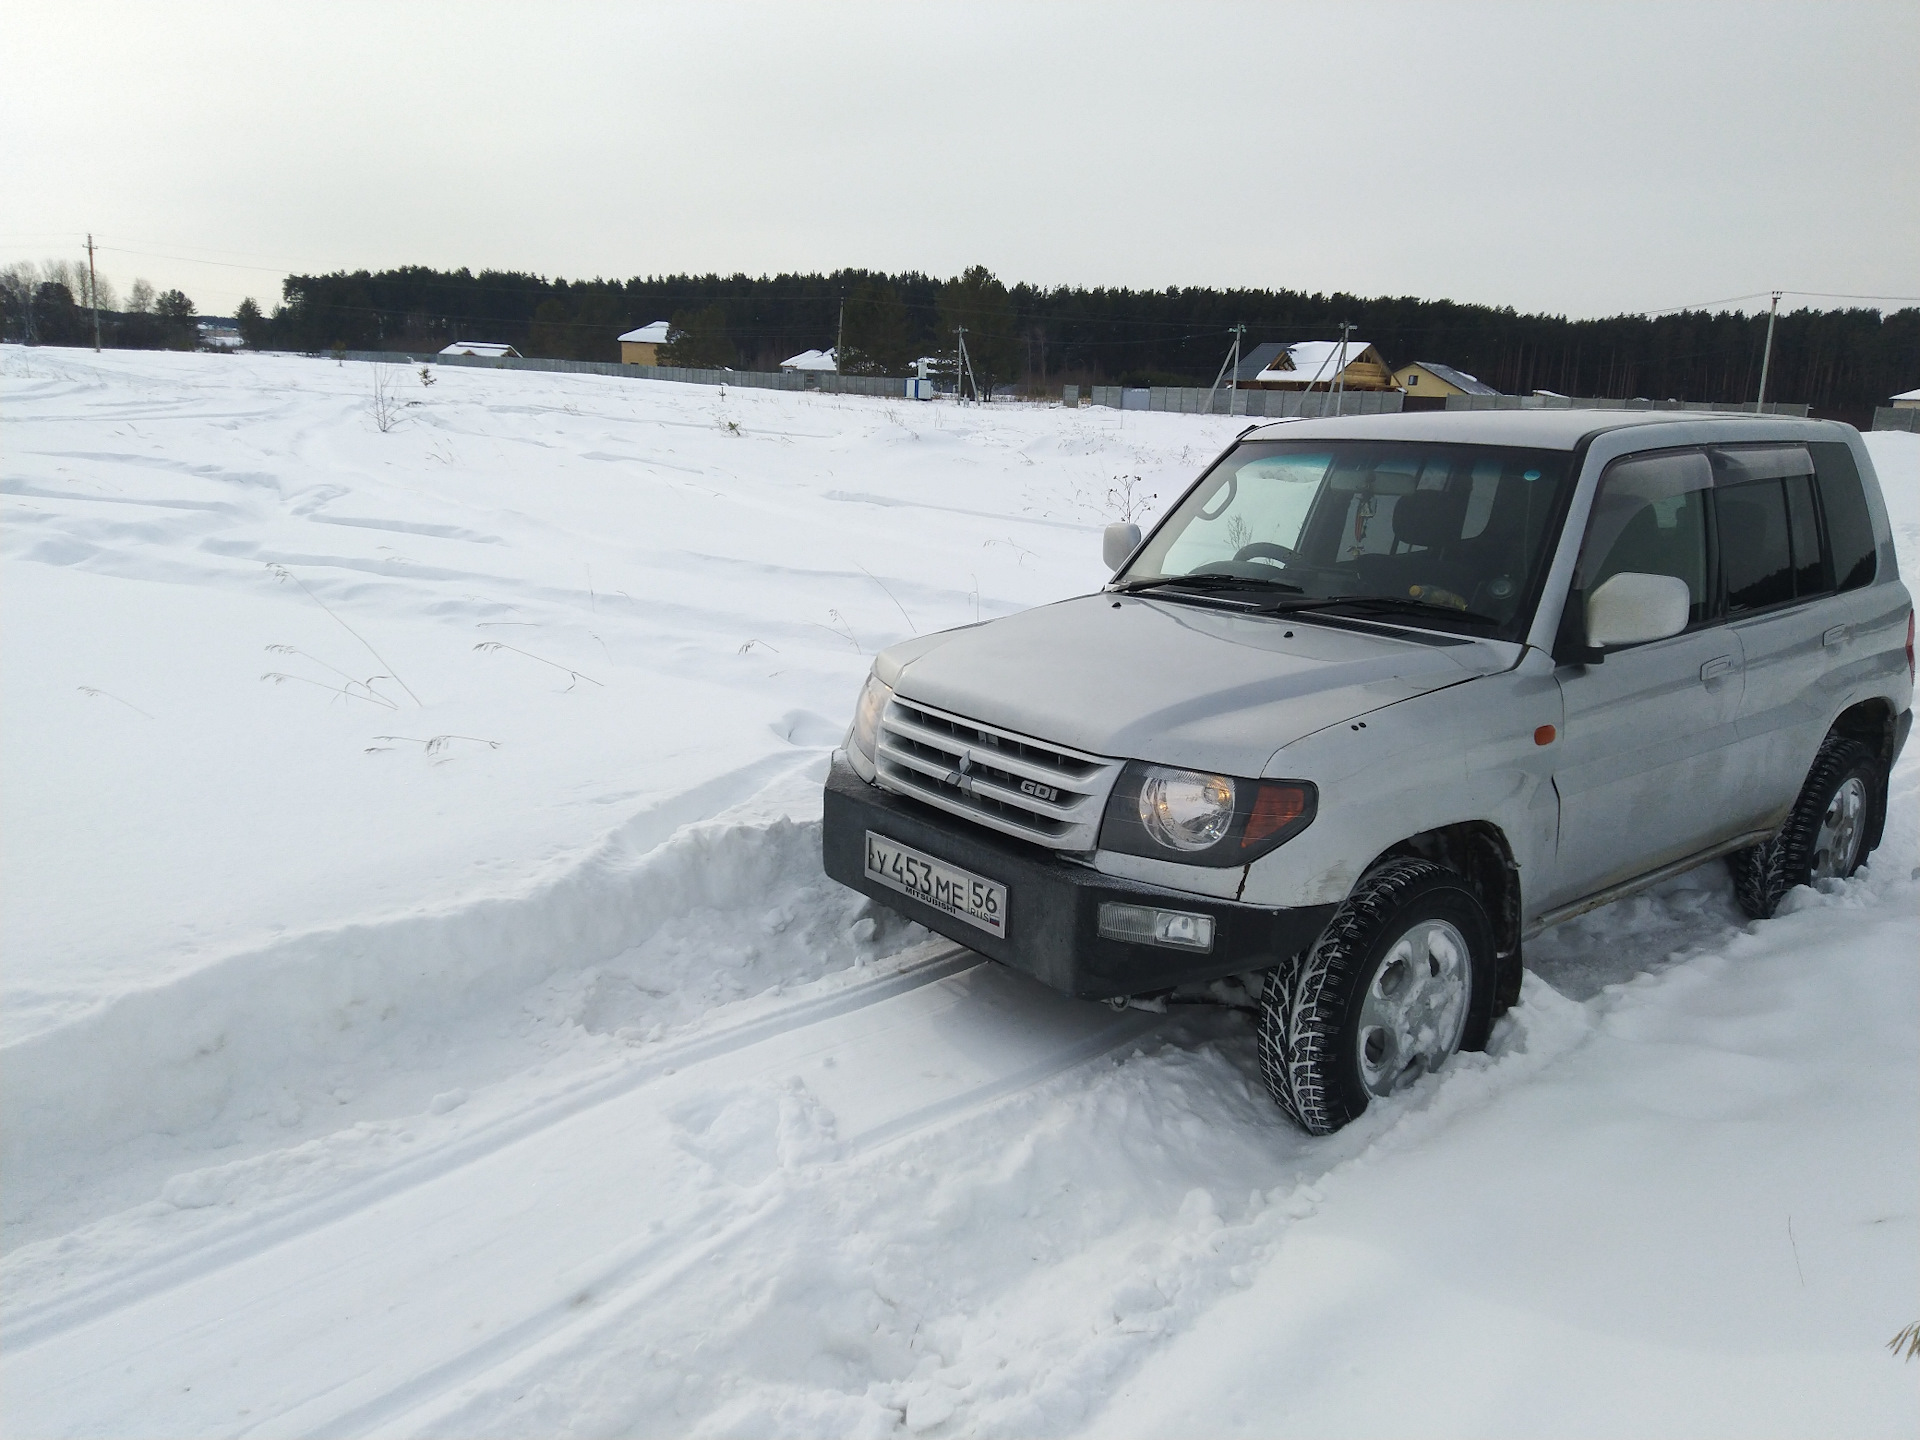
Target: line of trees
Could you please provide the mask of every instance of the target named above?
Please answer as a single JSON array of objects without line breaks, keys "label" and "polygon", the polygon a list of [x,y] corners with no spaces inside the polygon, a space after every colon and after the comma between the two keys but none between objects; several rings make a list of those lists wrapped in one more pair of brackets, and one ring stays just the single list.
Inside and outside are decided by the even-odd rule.
[{"label": "line of trees", "polygon": [[[619,333],[662,318],[672,321],[673,339],[662,359],[691,366],[772,369],[794,352],[840,344],[843,370],[901,375],[919,355],[951,356],[960,327],[981,384],[1050,390],[1062,383],[1209,384],[1227,351],[1229,326],[1247,325],[1246,343],[1332,338],[1345,321],[1394,364],[1426,359],[1457,366],[1503,391],[1746,402],[1757,393],[1767,318],[1697,311],[1584,320],[1444,301],[1245,289],[1008,286],[979,265],[953,278],[847,269],[827,274],[669,276],[571,282],[515,272],[417,268],[288,276],[271,315],[249,299],[236,314],[248,346],[318,352],[334,349],[433,351],[456,339],[507,341],[529,356],[617,361]],[[1768,396],[1856,419],[1920,381],[1920,309],[1799,309],[1779,316]],[[28,298],[43,342],[52,343],[83,302],[73,274],[40,273]],[[125,343],[190,343],[185,332],[128,319],[186,299],[176,293],[116,314]],[[6,290],[7,335],[22,339],[11,290]]]},{"label": "line of trees", "polygon": [[176,288],[157,294],[143,278],[132,282],[123,310],[110,282],[79,263],[52,259],[41,266],[28,261],[0,268],[0,336],[17,343],[59,345],[90,345],[95,342],[94,311],[97,305],[100,343],[113,348],[193,350],[198,343],[197,315],[192,300]]},{"label": "line of trees", "polygon": [[[659,318],[674,322],[668,363],[770,369],[799,350],[842,344],[843,370],[899,374],[919,355],[951,355],[956,327],[965,326],[972,364],[982,383],[1049,389],[1062,383],[1209,384],[1227,351],[1229,326],[1247,324],[1246,344],[1332,337],[1346,321],[1394,363],[1432,359],[1459,367],[1503,391],[1744,402],[1757,394],[1766,317],[1701,311],[1583,320],[1445,301],[1260,290],[1008,287],[982,266],[945,281],[917,272],[654,277],[570,282],[521,273],[407,268],[376,273],[289,276],[278,308],[256,326],[265,343],[293,349],[435,349],[455,339],[505,340],[532,356],[617,361],[617,334]],[[1777,322],[1769,397],[1835,412],[1862,412],[1920,380],[1920,309],[1792,310]]]}]

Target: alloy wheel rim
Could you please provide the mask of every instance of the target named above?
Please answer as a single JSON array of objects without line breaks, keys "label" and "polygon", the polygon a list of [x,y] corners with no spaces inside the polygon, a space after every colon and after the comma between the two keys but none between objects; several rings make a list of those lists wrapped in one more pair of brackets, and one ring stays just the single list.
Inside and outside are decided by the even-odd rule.
[{"label": "alloy wheel rim", "polygon": [[1369,980],[1363,996],[1357,1038],[1357,1061],[1363,1083],[1373,1096],[1386,1097],[1441,1066],[1458,1045],[1466,1019],[1471,982],[1470,949],[1460,929],[1444,919],[1419,920],[1399,936],[1387,950]]},{"label": "alloy wheel rim", "polygon": [[1816,833],[1811,869],[1814,880],[1843,878],[1851,874],[1856,864],[1863,834],[1867,805],[1866,786],[1857,775],[1848,777],[1832,796]]}]

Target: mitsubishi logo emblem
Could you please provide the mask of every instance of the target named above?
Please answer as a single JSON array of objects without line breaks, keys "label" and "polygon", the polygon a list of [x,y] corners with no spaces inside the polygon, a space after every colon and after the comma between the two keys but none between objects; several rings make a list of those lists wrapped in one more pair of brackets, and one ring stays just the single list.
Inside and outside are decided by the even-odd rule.
[{"label": "mitsubishi logo emblem", "polygon": [[971,753],[963,751],[956,767],[946,775],[945,782],[958,788],[964,794],[971,798],[976,796],[976,783],[972,777],[973,763]]}]

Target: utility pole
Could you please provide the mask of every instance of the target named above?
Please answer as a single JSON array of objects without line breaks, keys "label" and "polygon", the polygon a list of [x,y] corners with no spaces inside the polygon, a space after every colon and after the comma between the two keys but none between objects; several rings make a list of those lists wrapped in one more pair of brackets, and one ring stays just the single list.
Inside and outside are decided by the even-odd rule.
[{"label": "utility pole", "polygon": [[971,385],[975,403],[981,403],[981,395],[977,380],[973,374],[964,341],[965,327],[956,326],[957,346],[956,371],[956,399],[964,397],[964,385]]},{"label": "utility pole", "polygon": [[97,285],[97,277],[95,269],[95,246],[90,232],[87,238],[87,247],[89,258],[89,296],[92,306],[92,312],[94,339],[94,348],[97,354],[101,349],[101,336],[99,316]]},{"label": "utility pole", "polygon": [[840,300],[839,309],[839,315],[834,353],[835,361],[835,373],[841,373],[844,341],[844,327],[845,293],[843,289]]},{"label": "utility pole", "polygon": [[1759,393],[1755,408],[1757,414],[1763,412],[1770,365],[1771,349],[1778,303],[1783,291],[1771,291],[1771,300],[1761,376],[1759,386]]},{"label": "utility pole", "polygon": [[1344,373],[1347,363],[1346,359],[1348,338],[1353,327],[1350,323],[1343,322],[1341,327],[1342,335],[1338,358],[1338,368],[1336,376],[1336,416],[1343,414],[1344,394]]},{"label": "utility pole", "polygon": [[1240,357],[1241,339],[1246,328],[1243,324],[1239,324],[1229,330],[1233,340],[1230,352],[1209,392],[1206,413],[1211,414],[1213,399],[1223,377],[1227,377],[1229,384],[1229,397],[1228,414],[1232,413],[1232,396],[1237,388],[1237,374]]}]

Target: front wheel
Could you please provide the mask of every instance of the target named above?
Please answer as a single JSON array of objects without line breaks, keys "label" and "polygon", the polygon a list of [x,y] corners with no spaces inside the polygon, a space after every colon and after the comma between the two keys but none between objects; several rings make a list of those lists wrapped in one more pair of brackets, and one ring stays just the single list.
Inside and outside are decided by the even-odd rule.
[{"label": "front wheel", "polygon": [[1851,877],[1865,861],[1877,836],[1885,805],[1887,777],[1876,755],[1860,741],[1833,734],[1823,744],[1783,827],[1773,838],[1728,856],[1737,903],[1750,918],[1768,919],[1789,890],[1796,886]]},{"label": "front wheel", "polygon": [[1374,1099],[1393,1095],[1439,1067],[1457,1050],[1482,1048],[1490,1027],[1494,995],[1492,926],[1477,896],[1463,876],[1430,861],[1408,858],[1388,862],[1363,878],[1313,946],[1270,972],[1263,992],[1258,1046],[1263,1078],[1278,1106],[1311,1134],[1329,1134],[1358,1117]]}]

